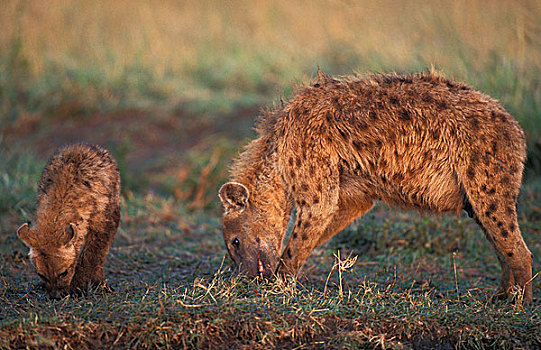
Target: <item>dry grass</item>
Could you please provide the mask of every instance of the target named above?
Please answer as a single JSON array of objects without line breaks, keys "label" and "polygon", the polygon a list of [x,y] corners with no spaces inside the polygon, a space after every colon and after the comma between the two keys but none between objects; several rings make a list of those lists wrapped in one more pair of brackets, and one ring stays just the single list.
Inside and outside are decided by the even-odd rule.
[{"label": "dry grass", "polygon": [[[346,55],[354,53],[362,59],[376,53],[383,63],[393,63],[393,69],[405,68],[417,60],[451,68],[453,73],[468,74],[459,67],[463,58],[460,48],[468,48],[468,54],[475,58],[474,67],[481,68],[488,63],[494,53],[517,64],[518,69],[540,65],[541,60],[539,24],[537,20],[541,15],[541,7],[537,1],[431,1],[314,1],[307,4],[303,1],[278,1],[258,0],[247,5],[241,1],[161,1],[159,5],[146,1],[66,1],[52,0],[45,3],[38,1],[4,1],[0,21],[5,24],[0,42],[1,50],[10,50],[13,37],[19,37],[24,44],[24,56],[28,58],[33,74],[44,74],[50,61],[71,65],[106,67],[106,72],[114,75],[131,66],[141,65],[158,75],[187,72],[201,65],[199,61],[209,54],[224,58],[224,64],[231,63],[241,66],[244,62],[233,55],[267,56],[282,68],[305,66],[305,62],[330,55]],[[226,62],[233,57],[236,62]],[[364,67],[355,67],[362,71]]]}]

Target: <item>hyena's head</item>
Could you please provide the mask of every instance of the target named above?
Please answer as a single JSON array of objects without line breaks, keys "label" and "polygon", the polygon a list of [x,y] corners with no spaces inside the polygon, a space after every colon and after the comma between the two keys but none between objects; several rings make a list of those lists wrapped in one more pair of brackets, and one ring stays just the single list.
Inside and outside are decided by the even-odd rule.
[{"label": "hyena's head", "polygon": [[39,276],[43,281],[50,297],[58,298],[68,293],[71,282],[75,272],[75,268],[78,255],[77,250],[74,244],[74,238],[76,230],[76,226],[72,223],[66,225],[54,232],[45,232],[38,227],[31,227],[25,223],[17,230],[18,237],[30,248],[29,257]]},{"label": "hyena's head", "polygon": [[272,215],[253,206],[250,202],[248,189],[242,184],[234,182],[225,183],[220,189],[219,196],[224,207],[222,219],[224,240],[228,251],[240,272],[251,277],[261,275],[265,277],[271,277],[274,273],[278,264],[282,247],[282,243],[288,223],[279,215]]}]

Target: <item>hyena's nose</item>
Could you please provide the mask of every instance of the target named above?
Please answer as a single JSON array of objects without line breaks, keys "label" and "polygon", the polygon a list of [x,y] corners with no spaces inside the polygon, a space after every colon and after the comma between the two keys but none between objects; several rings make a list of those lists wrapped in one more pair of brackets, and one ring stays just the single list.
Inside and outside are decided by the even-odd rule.
[{"label": "hyena's nose", "polygon": [[58,291],[53,291],[49,292],[49,297],[53,299],[58,300],[62,298],[62,294]]},{"label": "hyena's nose", "polygon": [[48,292],[49,297],[53,299],[58,300],[62,298],[66,294],[64,290],[62,289],[55,288],[53,289],[49,289]]}]

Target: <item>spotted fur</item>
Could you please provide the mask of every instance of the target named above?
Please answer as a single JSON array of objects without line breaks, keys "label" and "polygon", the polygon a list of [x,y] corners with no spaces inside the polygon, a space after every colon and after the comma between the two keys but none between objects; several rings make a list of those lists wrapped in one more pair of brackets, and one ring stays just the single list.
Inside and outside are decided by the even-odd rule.
[{"label": "spotted fur", "polygon": [[[439,213],[465,210],[479,223],[496,252],[503,270],[498,296],[508,296],[515,284],[525,289],[524,301],[532,301],[531,280],[532,256],[521,235],[517,220],[516,207],[526,153],[524,133],[517,122],[493,99],[463,84],[449,80],[434,72],[410,75],[382,74],[359,78],[355,77],[333,78],[319,72],[316,83],[298,88],[291,99],[280,108],[265,113],[258,125],[259,137],[250,143],[234,164],[232,170],[232,183],[225,184],[219,192],[226,209],[223,216],[224,237],[229,252],[241,270],[251,275],[256,275],[256,255],[265,256],[264,264],[267,276],[277,272],[296,274],[312,251],[370,209],[376,200],[403,208]],[[291,238],[281,255],[284,236],[293,206],[296,206],[296,221]],[[243,204],[234,208],[227,204],[232,201]],[[231,246],[232,239],[238,240],[239,245]]]},{"label": "spotted fur", "polygon": [[120,216],[119,194],[120,190],[120,178],[117,164],[108,151],[98,146],[80,143],[58,149],[45,166],[38,187],[36,221],[34,226],[23,224],[17,231],[18,236],[30,249],[29,257],[51,296],[58,297],[70,291],[86,291],[90,284],[100,284],[104,279],[103,264],[118,227]]}]

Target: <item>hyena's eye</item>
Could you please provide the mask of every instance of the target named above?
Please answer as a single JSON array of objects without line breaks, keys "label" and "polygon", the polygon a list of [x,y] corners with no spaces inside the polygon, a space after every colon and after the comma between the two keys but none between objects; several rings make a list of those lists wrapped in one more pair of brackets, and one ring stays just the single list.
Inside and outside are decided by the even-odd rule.
[{"label": "hyena's eye", "polygon": [[38,275],[43,281],[48,282],[48,279],[43,275],[39,273],[38,274]]},{"label": "hyena's eye", "polygon": [[68,270],[65,270],[65,271],[59,274],[58,277],[58,278],[62,278],[66,276],[67,276]]},{"label": "hyena's eye", "polygon": [[239,242],[238,238],[236,238],[232,241],[232,245],[236,248],[238,248],[240,245],[240,240]]}]

